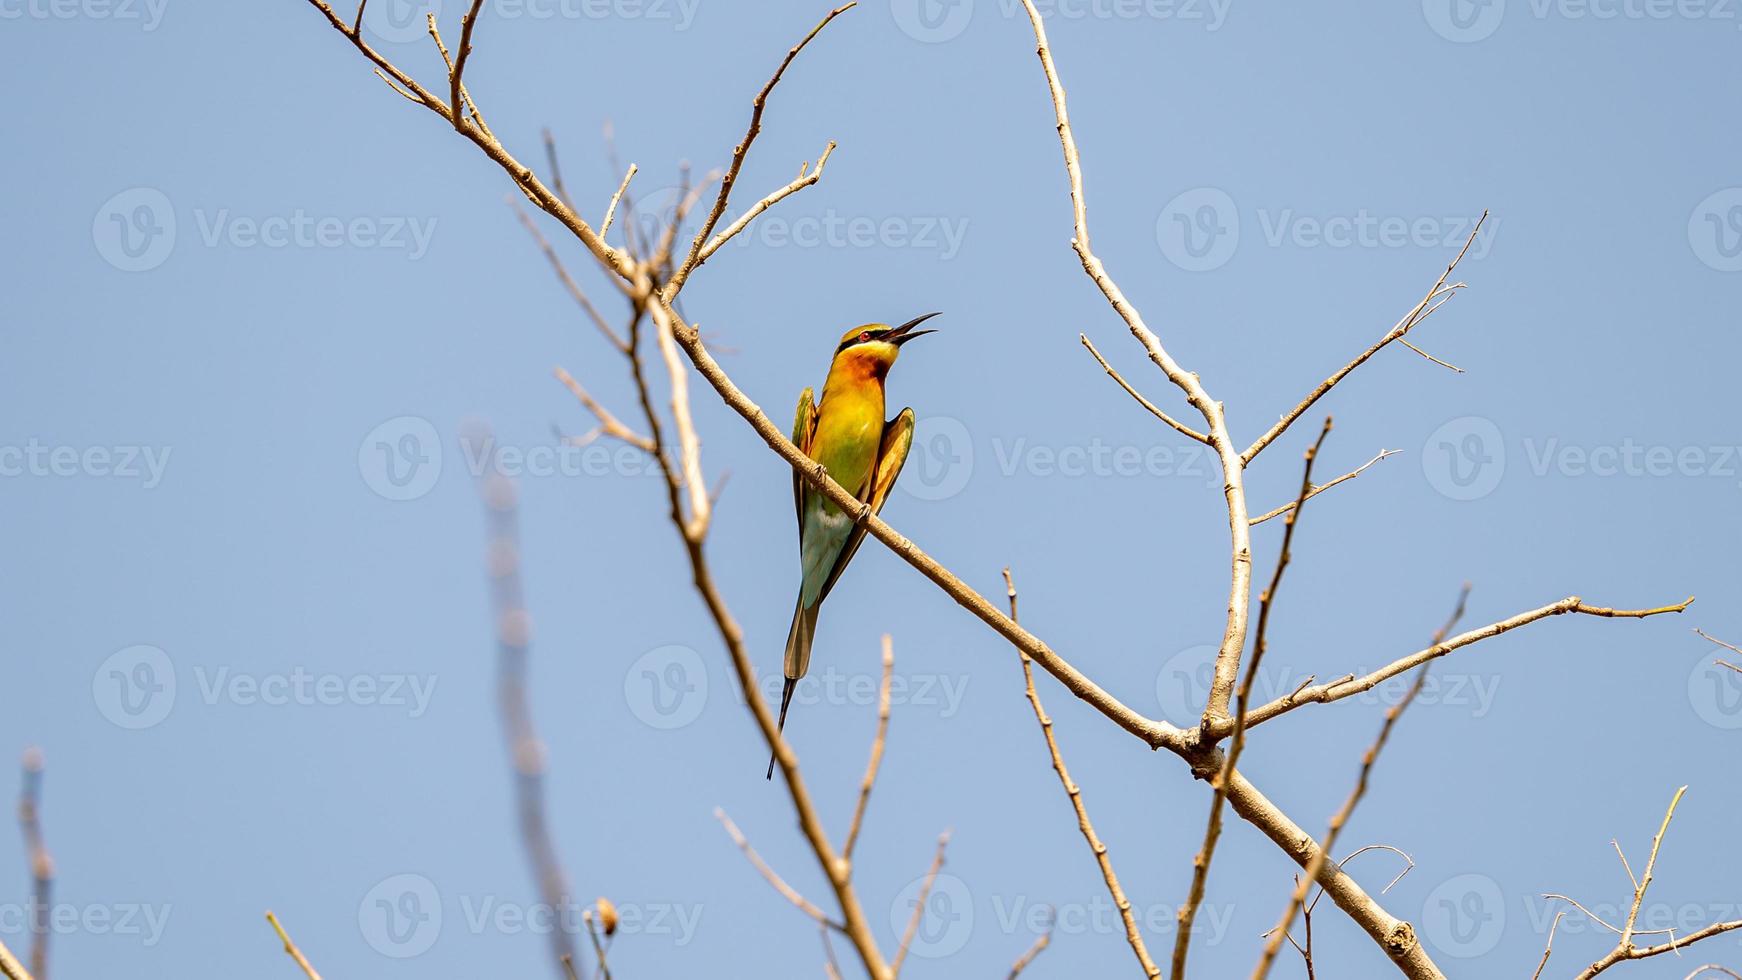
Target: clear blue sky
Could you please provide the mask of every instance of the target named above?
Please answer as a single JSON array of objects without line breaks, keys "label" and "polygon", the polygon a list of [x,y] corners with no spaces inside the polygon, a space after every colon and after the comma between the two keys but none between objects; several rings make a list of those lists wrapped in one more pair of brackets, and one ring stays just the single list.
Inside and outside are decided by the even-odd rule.
[{"label": "clear blue sky", "polygon": [[[1,555],[0,746],[48,753],[45,822],[74,924],[54,941],[55,976],[294,976],[260,915],[271,906],[329,977],[549,976],[545,942],[515,919],[532,902],[496,723],[482,515],[458,433],[476,417],[528,461],[521,484],[536,716],[550,750],[552,830],[580,896],[609,895],[626,913],[615,975],[820,976],[816,930],[757,877],[710,815],[723,806],[774,866],[819,903],[827,899],[697,599],[649,471],[606,450],[553,458],[554,434],[590,424],[549,371],[562,363],[625,416],[633,408],[619,363],[575,311],[506,205],[502,173],[433,117],[389,92],[306,2],[0,0],[0,63],[13,139],[2,156],[0,492],[11,529]],[[1414,337],[1464,374],[1388,349],[1323,402],[1338,418],[1321,474],[1403,450],[1310,506],[1280,600],[1263,692],[1373,666],[1420,647],[1468,579],[1472,626],[1574,594],[1614,607],[1700,599],[1685,616],[1639,621],[1549,620],[1435,664],[1435,685],[1405,719],[1344,842],[1402,847],[1417,867],[1385,896],[1458,976],[1526,975],[1562,891],[1608,918],[1629,893],[1611,838],[1639,865],[1674,788],[1691,784],[1659,861],[1648,917],[1739,917],[1742,675],[1722,675],[1691,626],[1741,639],[1736,562],[1742,480],[1733,383],[1742,277],[1742,146],[1733,112],[1740,21],[1733,8],[1505,0],[1323,6],[1058,0],[1050,27],[1083,152],[1097,249],[1182,363],[1199,372],[1247,439],[1416,302],[1484,207],[1493,217],[1459,275],[1472,286]],[[927,421],[890,521],[990,596],[1013,565],[1030,628],[1133,707],[1173,714],[1221,623],[1227,535],[1209,462],[1130,402],[1076,343],[1083,330],[1154,400],[1186,412],[1076,266],[1054,124],[1027,24],[1014,0],[878,0],[840,18],[788,74],[740,186],[744,204],[839,140],[824,178],[699,272],[684,300],[741,386],[780,418],[849,324],[946,312],[893,372],[891,396]],[[860,891],[886,946],[940,830],[953,829],[940,914],[906,972],[916,977],[1002,976],[1050,904],[1062,917],[1033,978],[1128,975],[1134,968],[1025,702],[1013,651],[875,543],[863,550],[821,619],[815,674],[789,728],[830,828],[844,832],[872,728],[878,634],[893,632],[900,680],[888,756],[861,850]],[[752,94],[823,3],[491,1],[467,78],[498,135],[531,163],[542,125],[559,133],[569,188],[595,217],[618,182],[600,137],[608,121],[645,197],[673,183],[677,162],[722,166],[743,129]],[[1062,747],[1160,957],[1206,814],[1205,788],[1042,679]],[[709,475],[730,471],[709,553],[765,672],[775,673],[797,577],[786,469],[703,388],[696,398]],[[1244,765],[1267,794],[1316,834],[1343,797],[1387,701],[1376,697],[1305,709],[1256,733]],[[1197,976],[1244,975],[1287,896],[1292,866],[1266,839],[1237,824],[1226,833],[1194,954]],[[1315,920],[1322,976],[1386,977],[1383,956],[1327,902]],[[374,0],[372,31],[427,84],[440,70],[402,0]],[[1254,507],[1286,499],[1317,414],[1252,468]],[[19,847],[0,847],[0,934],[16,950],[28,871]],[[1577,913],[1563,921],[1549,975],[1569,975],[1610,945]],[[1707,960],[1742,966],[1742,942],[1724,938],[1687,955],[1624,967],[1626,976],[1675,978]],[[1372,853],[1351,868],[1375,891],[1396,873],[1394,858]],[[1256,531],[1257,567],[1268,571],[1282,527]],[[604,290],[578,249],[562,244],[591,289]]]}]

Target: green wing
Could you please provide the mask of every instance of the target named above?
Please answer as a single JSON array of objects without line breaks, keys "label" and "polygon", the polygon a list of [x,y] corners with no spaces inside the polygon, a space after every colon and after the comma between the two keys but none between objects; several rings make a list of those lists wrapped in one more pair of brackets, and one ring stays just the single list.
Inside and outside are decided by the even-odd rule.
[{"label": "green wing", "polygon": [[[880,512],[908,457],[914,430],[914,416],[911,408],[904,408],[896,417],[885,424],[881,440],[878,458],[873,475],[860,499],[870,502],[873,515]],[[828,594],[858,549],[866,534],[864,524],[854,526],[818,596],[818,606]]]},{"label": "green wing", "polygon": [[[802,392],[798,403],[791,440],[800,450],[808,454],[815,430],[817,416],[812,387],[806,387]],[[802,478],[795,469],[793,476],[793,491],[800,533],[803,531],[804,515],[803,506],[804,483]]]}]

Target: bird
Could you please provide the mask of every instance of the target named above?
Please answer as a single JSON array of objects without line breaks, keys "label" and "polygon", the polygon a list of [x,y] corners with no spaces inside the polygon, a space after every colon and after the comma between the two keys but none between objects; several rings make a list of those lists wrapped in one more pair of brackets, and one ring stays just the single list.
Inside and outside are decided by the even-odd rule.
[{"label": "bird", "polygon": [[[808,386],[800,394],[792,436],[794,445],[826,469],[830,477],[877,513],[881,510],[902,469],[912,443],[915,422],[912,408],[903,408],[893,419],[885,420],[885,380],[903,345],[936,330],[915,328],[939,313],[928,313],[897,326],[871,322],[848,331],[839,339],[819,403]],[[793,484],[798,525],[802,579],[784,654],[784,681],[776,733],[782,733],[795,686],[808,670],[818,610],[861,544],[866,530],[852,515],[806,485],[795,469]],[[773,753],[765,778],[771,779],[777,753]]]}]

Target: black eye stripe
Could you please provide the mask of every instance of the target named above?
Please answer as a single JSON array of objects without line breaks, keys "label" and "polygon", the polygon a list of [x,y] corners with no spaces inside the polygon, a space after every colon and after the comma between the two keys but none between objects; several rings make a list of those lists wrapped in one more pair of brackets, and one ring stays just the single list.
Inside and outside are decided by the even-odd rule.
[{"label": "black eye stripe", "polygon": [[836,354],[844,351],[850,347],[857,345],[861,343],[866,343],[880,339],[882,332],[876,332],[866,331],[862,333],[867,335],[864,340],[859,339],[861,335],[856,335],[842,342],[837,348]]}]

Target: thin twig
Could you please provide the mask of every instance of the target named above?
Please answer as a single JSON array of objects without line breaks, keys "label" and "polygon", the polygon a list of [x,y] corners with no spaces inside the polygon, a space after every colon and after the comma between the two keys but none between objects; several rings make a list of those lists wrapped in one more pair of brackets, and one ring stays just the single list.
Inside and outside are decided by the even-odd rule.
[{"label": "thin twig", "polygon": [[627,353],[627,342],[612,328],[571,275],[555,250],[526,212],[510,197],[509,204],[515,211],[519,220],[546,257],[559,281],[600,332],[621,353]]},{"label": "thin twig", "polygon": [[1189,438],[1207,444],[1211,441],[1208,436],[1177,421],[1156,406],[1124,379],[1108,362],[1084,333],[1079,333],[1079,340],[1112,379],[1146,410],[1163,422]]},{"label": "thin twig", "polygon": [[[1161,970],[1149,954],[1131,906],[1116,874],[1107,847],[1100,839],[1089,817],[1080,787],[1070,776],[1057,741],[1052,719],[1046,712],[1036,691],[1030,656],[1019,648],[1019,655],[1024,677],[1026,695],[1044,736],[1053,767],[1075,811],[1079,830],[1094,856],[1110,895],[1121,917],[1125,930],[1125,937],[1147,978],[1159,977]],[[1016,621],[1018,596],[1011,571],[1007,566],[1003,571],[1012,622]]]},{"label": "thin twig", "polygon": [[1013,962],[1012,967],[1007,976],[1007,980],[1016,980],[1019,976],[1050,943],[1056,922],[1056,911],[1049,909],[1046,926],[1030,947]]},{"label": "thin twig", "polygon": [[1564,910],[1557,913],[1551,925],[1543,953],[1531,980],[1539,980],[1551,954],[1555,933],[1559,923],[1566,913]]},{"label": "thin twig", "polygon": [[[450,74],[450,105],[457,107],[469,101],[469,94],[463,92],[462,76],[472,50],[472,36],[483,0],[472,0],[470,8],[462,17],[462,29],[457,53]],[[463,130],[464,113],[456,112],[454,118],[455,128]],[[472,109],[475,118],[478,116],[474,105]],[[477,120],[482,127],[482,119]]]},{"label": "thin twig", "polygon": [[321,980],[320,975],[300,950],[295,944],[273,912],[267,910],[266,918],[276,932],[284,947],[286,954],[290,956],[302,970],[308,980]]},{"label": "thin twig", "polygon": [[[519,837],[542,902],[550,909],[563,908],[570,898],[568,881],[550,832],[544,790],[546,750],[533,722],[528,693],[528,664],[531,640],[531,619],[525,604],[520,572],[517,500],[516,486],[492,466],[479,486],[488,519],[487,563],[495,621],[498,707],[504,741],[514,781]],[[560,970],[563,959],[574,955],[571,931],[555,928],[549,931],[551,963]],[[493,445],[484,435],[477,442]]]},{"label": "thin twig", "polygon": [[607,409],[600,404],[563,368],[559,366],[553,370],[554,375],[599,422],[597,433],[615,438],[649,453],[655,451],[652,439],[632,431]]},{"label": "thin twig", "polygon": [[[1331,851],[1337,838],[1367,791],[1371,773],[1397,721],[1419,693],[1425,682],[1428,669],[1424,665],[1402,699],[1386,711],[1379,733],[1364,755],[1356,783],[1340,809],[1332,818],[1317,857],[1307,866],[1305,879],[1293,890],[1287,907],[1253,972],[1252,980],[1264,980],[1272,966],[1283,936],[1291,929],[1293,918],[1303,904],[1310,882],[1316,878],[1327,854]],[[1433,644],[1442,640],[1463,616],[1470,588],[1467,582],[1460,592],[1455,608],[1446,621],[1434,635]]]},{"label": "thin twig", "polygon": [[714,811],[715,818],[720,821],[727,833],[758,872],[787,900],[821,925],[837,930],[843,930],[842,926],[829,918],[822,910],[791,886],[763,860],[743,834],[722,808],[716,807]]},{"label": "thin twig", "polygon": [[[602,925],[594,915],[592,909],[583,911],[583,921],[596,957],[598,966],[596,976],[601,980],[612,980],[607,957],[607,944],[601,936]],[[572,962],[571,958],[565,956],[565,963]]]},{"label": "thin twig", "polygon": [[882,636],[882,672],[879,693],[876,729],[868,762],[850,825],[841,850],[842,859],[850,861],[862,827],[869,800],[884,753],[890,716],[893,663],[892,637],[887,633]]},{"label": "thin twig", "polygon": [[[1680,603],[1647,609],[1623,610],[1589,605],[1576,595],[1555,602],[1453,637],[1434,644],[1359,677],[1347,676],[1325,684],[1306,687],[1253,709],[1248,720],[1249,727],[1258,725],[1305,704],[1334,702],[1367,691],[1392,678],[1448,653],[1543,619],[1568,614],[1579,614],[1610,618],[1643,618],[1685,611],[1694,600],[1692,596]],[[1212,730],[1221,733],[1221,725]]]},{"label": "thin twig", "polygon": [[604,236],[612,223],[619,204],[627,191],[631,181],[638,171],[637,165],[632,162],[627,169],[623,178],[618,188],[611,198],[600,224],[600,234]]},{"label": "thin twig", "polygon": [[[1373,465],[1401,452],[1402,450],[1384,449],[1374,457],[1355,469],[1326,482],[1312,487],[1306,498],[1309,499],[1342,483],[1356,478]],[[1253,518],[1251,522],[1254,526],[1289,512],[1296,505],[1292,502]]]},{"label": "thin twig", "polygon": [[[551,176],[551,186],[558,198],[572,208],[573,203],[562,177],[554,135],[549,127],[541,129],[541,135]],[[605,229],[601,228],[599,233],[603,235]]]},{"label": "thin twig", "polygon": [[32,893],[27,919],[32,941],[30,952],[30,972],[39,980],[48,980],[48,944],[51,930],[49,924],[55,868],[53,859],[46,845],[41,820],[41,806],[44,759],[42,751],[34,746],[25,750],[22,760],[22,779],[18,810],[19,821],[32,882]]},{"label": "thin twig", "polygon": [[711,239],[701,251],[697,260],[698,265],[706,261],[721,247],[741,232],[757,217],[769,208],[789,196],[820,181],[827,160],[836,147],[836,143],[830,140],[813,168],[802,169],[798,178],[761,199]]},{"label": "thin twig", "polygon": [[[1605,923],[1571,899],[1560,895],[1550,896],[1568,902],[1619,936],[1614,948],[1579,974],[1576,980],[1589,980],[1620,962],[1645,958],[1667,952],[1680,950],[1701,940],[1742,927],[1742,919],[1713,923],[1677,940],[1673,929],[1639,930],[1636,925],[1645,894],[1653,879],[1656,862],[1661,845],[1676,810],[1688,787],[1683,785],[1674,793],[1655,836],[1643,872],[1635,880],[1632,899],[1627,916],[1620,929]],[[1636,946],[1633,941],[1635,936],[1666,933],[1671,937],[1667,943],[1645,947]],[[1629,866],[1629,877],[1633,877]]]},{"label": "thin twig", "polygon": [[[1447,284],[1447,280],[1469,251],[1488,215],[1485,209],[1464,244],[1426,295],[1379,340],[1321,383],[1241,454],[1242,461],[1248,463],[1303,415],[1322,397],[1348,375],[1392,342],[1400,340],[1427,318],[1457,290],[1463,287],[1462,283]],[[1452,366],[1432,357],[1428,358],[1447,367]]]},{"label": "thin twig", "polygon": [[914,908],[890,967],[889,975],[892,979],[898,976],[925,912],[931,890],[944,861],[945,852],[951,833],[946,830],[939,836],[935,853],[916,897]]},{"label": "thin twig", "polygon": [[703,252],[728,205],[731,192],[740,173],[749,149],[761,130],[761,121],[767,99],[800,52],[838,16],[856,5],[857,0],[852,1],[832,10],[796,44],[789,51],[768,81],[753,99],[751,118],[745,136],[735,147],[714,202],[693,241],[688,255],[664,287],[665,298],[669,301],[681,290],[689,275],[705,261]]}]

